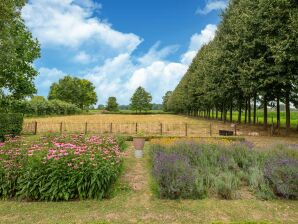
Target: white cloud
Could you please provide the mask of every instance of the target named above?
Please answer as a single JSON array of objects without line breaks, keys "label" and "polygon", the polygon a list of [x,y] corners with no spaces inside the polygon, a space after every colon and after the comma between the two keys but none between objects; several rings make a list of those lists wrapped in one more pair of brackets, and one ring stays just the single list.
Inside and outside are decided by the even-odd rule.
[{"label": "white cloud", "polygon": [[[173,45],[164,47],[158,42],[151,47],[148,52],[138,57],[133,54],[143,39],[134,34],[127,34],[113,29],[111,25],[93,16],[94,10],[101,10],[101,5],[95,4],[93,0],[32,0],[26,6],[23,11],[23,16],[27,25],[33,33],[41,42],[43,47],[52,47],[52,49],[63,49],[72,56],[71,62],[75,65],[80,63],[78,72],[75,70],[81,77],[89,80],[95,85],[99,100],[99,103],[105,103],[109,96],[115,96],[121,104],[127,104],[132,94],[138,86],[142,86],[148,90],[153,96],[153,102],[160,103],[165,92],[174,89],[187,70],[188,66],[201,47],[206,44],[214,38],[216,30],[216,26],[211,24],[207,25],[200,33],[195,34],[191,37],[188,50],[182,55],[180,62],[174,62],[168,61],[168,57],[178,50],[178,46]],[[40,74],[36,80],[36,83],[39,90],[39,94],[46,96],[52,83],[57,81],[67,74],[62,69],[41,67],[39,70]],[[98,51],[97,46],[104,46],[105,52]],[[89,43],[93,43],[87,47],[84,46]],[[113,51],[113,54],[105,53]],[[95,61],[98,65],[94,66]]]},{"label": "white cloud", "polygon": [[114,30],[111,25],[98,19],[97,17],[92,17],[95,8],[98,8],[102,7],[91,0],[84,1],[72,0],[32,0],[23,8],[22,15],[28,27],[39,40],[41,44],[47,46],[56,45],[70,47],[78,47],[87,42],[93,41],[111,48],[119,52],[132,52],[142,41],[137,35],[130,33],[124,33]]},{"label": "white cloud", "polygon": [[178,46],[174,45],[165,47],[161,49],[159,49],[161,43],[159,42],[157,42],[151,47],[147,53],[138,59],[138,61],[144,65],[148,65],[158,60],[162,60],[164,59],[171,54],[176,52],[178,48]]},{"label": "white cloud", "polygon": [[67,75],[63,72],[55,68],[48,68],[42,67],[38,69],[39,74],[40,75],[36,78],[35,83],[38,88],[38,95],[41,95],[47,97],[50,89],[50,86],[55,82]]},{"label": "white cloud", "polygon": [[224,10],[227,6],[227,1],[225,0],[211,0],[210,2],[209,0],[203,9],[198,9],[196,13],[199,14],[206,15],[213,11],[220,10]]},{"label": "white cloud", "polygon": [[90,55],[83,51],[79,52],[76,56],[75,54],[74,61],[79,63],[86,64],[90,63],[92,61],[92,57]]},{"label": "white cloud", "polygon": [[162,97],[166,91],[174,89],[175,87],[186,71],[188,66],[178,63],[173,63],[162,61],[155,61],[147,65],[133,63],[131,56],[128,54],[122,54],[112,59],[108,59],[103,66],[96,67],[90,71],[88,75],[83,77],[93,82],[96,87],[96,91],[100,99],[100,103],[104,103],[109,96],[116,96],[120,103],[129,103],[130,98],[137,87],[141,86],[147,89],[152,94],[154,102],[161,102]]},{"label": "white cloud", "polygon": [[191,38],[191,39],[188,51],[182,55],[181,60],[182,63],[185,64],[190,64],[197,53],[202,47],[204,45],[208,43],[214,39],[216,33],[217,27],[217,26],[212,24],[208,24],[201,32],[201,33],[194,34]]},{"label": "white cloud", "polygon": [[188,66],[180,63],[169,63],[162,61],[155,61],[149,66],[137,69],[126,84],[126,88],[128,89],[128,92],[133,93],[137,87],[141,86],[148,90],[152,94],[154,102],[162,102],[161,99],[164,94],[169,90],[173,90],[176,86],[187,70]]}]

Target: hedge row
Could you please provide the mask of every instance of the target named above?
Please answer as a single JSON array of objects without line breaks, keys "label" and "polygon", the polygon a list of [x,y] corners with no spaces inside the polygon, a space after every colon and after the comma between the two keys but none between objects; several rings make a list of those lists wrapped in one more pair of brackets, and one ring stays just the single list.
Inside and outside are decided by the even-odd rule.
[{"label": "hedge row", "polygon": [[58,100],[49,100],[51,101],[43,100],[33,100],[29,101],[12,101],[9,106],[11,112],[16,112],[31,115],[67,115],[78,114],[82,112],[76,105],[62,101]]},{"label": "hedge row", "polygon": [[20,134],[22,130],[23,120],[23,115],[19,113],[14,113],[10,114],[0,114],[0,141],[4,141],[6,135],[11,135],[15,136]]}]

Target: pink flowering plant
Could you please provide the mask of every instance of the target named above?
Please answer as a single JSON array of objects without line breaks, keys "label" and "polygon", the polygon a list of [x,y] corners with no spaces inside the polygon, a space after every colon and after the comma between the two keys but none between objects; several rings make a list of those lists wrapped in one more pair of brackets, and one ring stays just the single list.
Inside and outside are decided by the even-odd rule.
[{"label": "pink flowering plant", "polygon": [[19,138],[11,138],[0,146],[0,197],[5,198],[11,198],[16,197],[20,199],[54,201],[78,199],[101,199],[108,196],[113,185],[121,173],[123,156],[124,146],[117,138],[110,136],[95,136],[87,137],[83,135],[73,135],[69,136],[61,136],[57,137],[53,136],[43,137],[34,143],[31,141]]}]

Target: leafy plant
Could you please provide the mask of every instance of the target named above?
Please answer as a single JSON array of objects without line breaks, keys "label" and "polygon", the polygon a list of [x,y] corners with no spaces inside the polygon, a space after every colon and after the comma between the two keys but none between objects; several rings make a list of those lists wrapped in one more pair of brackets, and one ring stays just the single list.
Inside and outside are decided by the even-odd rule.
[{"label": "leafy plant", "polygon": [[9,139],[9,141],[0,145],[0,197],[5,198],[11,198],[16,197],[22,199],[36,200],[55,201],[78,199],[101,199],[108,196],[112,187],[122,170],[122,150],[114,137],[102,137],[96,136],[86,137],[82,135],[73,135],[60,137],[50,136],[41,138],[37,143],[31,144],[22,139]]}]

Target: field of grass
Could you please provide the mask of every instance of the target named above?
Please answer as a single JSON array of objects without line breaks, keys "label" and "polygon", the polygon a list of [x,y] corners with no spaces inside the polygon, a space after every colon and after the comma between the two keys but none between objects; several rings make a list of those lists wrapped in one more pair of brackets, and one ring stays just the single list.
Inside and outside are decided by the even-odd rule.
[{"label": "field of grass", "polygon": [[[293,128],[297,128],[298,122],[298,111],[292,111],[291,114],[291,127]],[[275,124],[277,123],[276,114],[276,112],[274,111],[268,111],[268,124],[271,124],[273,120],[274,125]],[[263,124],[264,121],[263,116],[264,114],[262,110],[258,110],[260,111],[257,111],[257,121],[259,124]],[[283,111],[281,111],[280,114],[281,127],[285,127],[286,121],[286,113]],[[238,112],[233,112],[233,121],[237,121],[238,119]],[[245,120],[245,115],[246,114],[242,113],[242,122],[246,121]],[[230,118],[230,114],[228,111],[227,117],[228,119]],[[220,112],[219,115],[220,117]],[[253,114],[251,115],[253,116]],[[253,121],[253,117],[252,118]]]},{"label": "field of grass", "polygon": [[133,157],[133,151],[130,147],[128,157],[125,161],[125,171],[119,183],[117,184],[113,198],[101,201],[83,201],[61,202],[29,202],[7,201],[0,201],[0,223],[187,223],[238,222],[245,223],[245,221],[271,223],[297,223],[298,217],[298,201],[282,200],[263,201],[252,197],[247,197],[237,200],[221,200],[216,198],[200,200],[162,200],[158,199],[151,193],[150,184],[151,179],[149,168],[147,165],[148,155],[148,144],[145,149],[145,157],[141,159],[137,160]]}]

